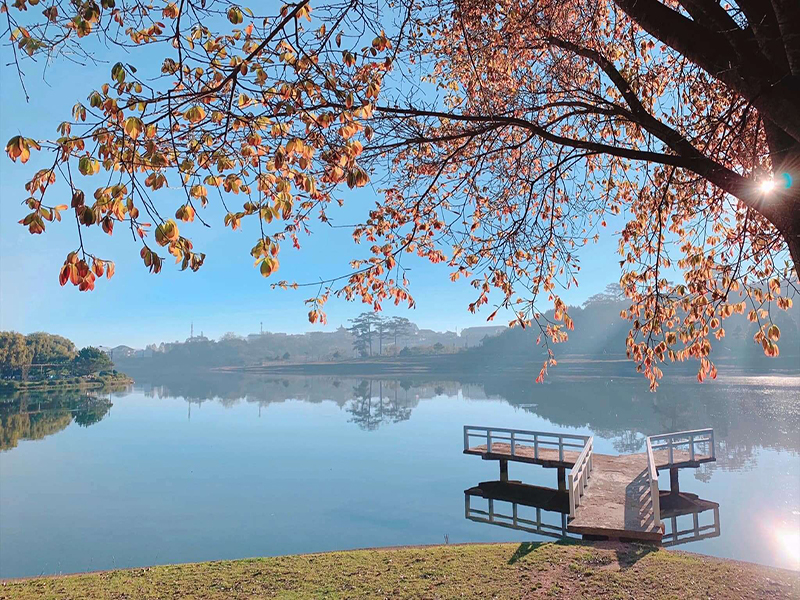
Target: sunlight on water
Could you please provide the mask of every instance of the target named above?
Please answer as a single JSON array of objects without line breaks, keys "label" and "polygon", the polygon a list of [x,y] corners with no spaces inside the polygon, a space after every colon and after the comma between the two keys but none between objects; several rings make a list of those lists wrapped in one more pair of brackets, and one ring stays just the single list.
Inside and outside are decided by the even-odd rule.
[{"label": "sunlight on water", "polygon": [[774,528],[772,532],[772,537],[775,543],[775,549],[779,557],[779,563],[783,563],[788,568],[796,570],[800,570],[800,529],[786,529],[793,526],[782,523]]}]

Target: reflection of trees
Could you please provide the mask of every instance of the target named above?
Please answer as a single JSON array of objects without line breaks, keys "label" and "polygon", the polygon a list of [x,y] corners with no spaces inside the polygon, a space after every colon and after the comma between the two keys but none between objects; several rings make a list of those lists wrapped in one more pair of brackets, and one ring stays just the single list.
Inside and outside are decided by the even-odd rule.
[{"label": "reflection of trees", "polygon": [[[369,379],[319,376],[315,377],[290,375],[286,376],[249,375],[221,373],[194,374],[190,376],[160,377],[153,381],[145,383],[140,376],[136,381],[147,397],[180,398],[197,405],[207,401],[215,401],[225,406],[232,406],[242,402],[265,405],[293,400],[315,403],[331,401],[341,407],[347,407],[354,399],[354,392],[364,381],[369,389]],[[383,390],[383,405],[384,417],[394,417],[403,414],[410,398],[433,398],[435,385],[429,382],[405,380],[401,381],[373,380],[373,395],[380,411],[381,397],[379,390]],[[456,395],[463,385],[455,382],[435,382],[448,395]],[[481,390],[477,388],[473,397],[482,398]],[[395,388],[399,388],[397,402],[393,402]]]},{"label": "reflection of trees", "polygon": [[82,426],[87,427],[103,419],[112,405],[109,399],[88,394],[70,391],[53,394],[29,394],[17,395],[0,400],[0,451],[15,448],[20,440],[38,440],[63,430],[73,421]]},{"label": "reflection of trees", "polygon": [[[357,423],[362,429],[371,430],[377,429],[382,422],[395,423],[409,419],[413,408],[417,405],[418,401],[415,397],[409,402],[408,391],[411,387],[405,388],[399,382],[363,380],[353,388],[354,399],[348,403],[347,411],[352,415],[351,422]],[[373,394],[377,390],[377,398]],[[399,389],[403,389],[402,394]]]},{"label": "reflection of trees", "polygon": [[700,385],[691,379],[675,376],[662,382],[657,393],[651,393],[642,378],[620,376],[606,364],[558,365],[563,370],[548,379],[545,385],[533,384],[533,375],[502,375],[475,377],[470,382],[438,381],[416,375],[397,380],[366,379],[341,376],[279,376],[214,373],[182,375],[156,381],[150,392],[161,397],[182,397],[194,405],[213,399],[228,407],[242,401],[263,407],[273,403],[296,400],[313,403],[331,401],[346,409],[354,423],[366,430],[373,430],[381,425],[408,420],[419,401],[437,396],[461,396],[471,399],[498,398],[551,421],[554,427],[590,428],[597,436],[612,440],[617,452],[642,452],[645,435],[713,426],[716,436],[718,462],[701,471],[709,477],[715,468],[734,469],[753,468],[756,451],[762,447],[785,451],[800,452],[800,439],[796,434],[800,424],[800,403],[794,401],[800,390],[800,382],[795,378],[753,378],[729,376],[713,383]]},{"label": "reflection of trees", "polygon": [[351,421],[357,423],[362,429],[373,430],[377,428],[383,417],[382,412],[382,393],[380,403],[376,402],[373,406],[372,385],[372,381],[363,380],[358,385],[353,388],[354,399],[350,402],[347,410],[352,416]]},{"label": "reflection of trees", "polygon": [[784,451],[800,452],[800,438],[796,433],[800,427],[800,404],[795,401],[800,391],[800,382],[794,377],[739,377],[730,375],[715,382],[700,385],[687,378],[674,377],[663,382],[656,393],[649,392],[646,383],[634,378],[620,378],[606,374],[603,368],[595,369],[594,376],[588,375],[586,367],[581,365],[578,374],[565,373],[552,377],[546,385],[535,386],[520,378],[498,377],[486,380],[483,387],[488,395],[499,395],[515,405],[534,406],[529,410],[559,426],[588,427],[598,436],[613,440],[615,448],[621,452],[641,451],[636,438],[643,440],[645,435],[709,427],[714,428],[717,445],[717,462],[709,464],[706,470],[710,473],[717,468],[736,470],[753,468],[755,452],[761,447]]},{"label": "reflection of trees", "polygon": [[613,445],[616,451],[622,454],[641,452],[645,444],[646,436],[635,430],[626,430],[613,439]]},{"label": "reflection of trees", "polygon": [[[461,396],[474,400],[496,397],[548,420],[554,427],[589,428],[599,437],[610,439],[618,453],[641,452],[646,435],[704,427],[715,428],[717,461],[695,471],[698,478],[710,478],[716,468],[737,470],[754,468],[759,448],[800,452],[800,403],[795,402],[800,390],[800,380],[784,377],[767,378],[728,377],[702,386],[679,377],[664,381],[655,395],[648,390],[646,380],[608,375],[603,365],[592,370],[582,363],[574,372],[566,365],[563,375],[552,376],[545,385],[534,384],[531,377],[500,375],[465,382],[433,380],[415,375],[396,380],[368,379],[338,376],[276,376],[210,372],[174,375],[143,383],[140,376],[138,384],[150,397],[178,397],[188,402],[187,412],[210,400],[229,407],[241,403],[262,407],[289,401],[332,402],[348,412],[351,422],[369,432],[383,425],[407,421],[420,401],[438,396]],[[64,429],[73,421],[84,427],[100,421],[107,414],[111,401],[74,391],[23,394],[0,401],[0,449],[14,448],[20,439],[40,439]]]}]

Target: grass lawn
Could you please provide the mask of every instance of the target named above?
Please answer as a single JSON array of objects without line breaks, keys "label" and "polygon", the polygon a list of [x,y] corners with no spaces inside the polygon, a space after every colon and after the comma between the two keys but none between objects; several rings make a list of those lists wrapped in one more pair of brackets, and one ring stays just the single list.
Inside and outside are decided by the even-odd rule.
[{"label": "grass lawn", "polygon": [[677,598],[753,598],[800,598],[800,574],[761,566],[642,546],[616,543],[524,543],[407,547],[175,565],[3,582],[0,586],[0,599],[88,598],[117,599],[193,598],[229,599],[234,598],[546,598]]}]

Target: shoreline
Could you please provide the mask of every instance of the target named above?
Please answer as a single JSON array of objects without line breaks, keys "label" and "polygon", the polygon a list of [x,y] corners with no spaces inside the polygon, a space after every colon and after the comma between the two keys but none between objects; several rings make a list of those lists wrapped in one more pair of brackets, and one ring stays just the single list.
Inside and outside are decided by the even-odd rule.
[{"label": "shoreline", "polygon": [[[242,366],[217,366],[207,368],[210,373],[262,376],[317,376],[350,377],[369,379],[391,378],[395,379],[426,378],[445,380],[482,380],[488,377],[505,377],[536,378],[543,364],[532,361],[509,364],[501,368],[490,365],[460,364],[455,357],[459,355],[437,355],[418,360],[398,360],[393,358],[352,360],[333,362],[297,362]],[[635,370],[632,362],[624,357],[612,357],[606,360],[588,359],[574,356],[560,360],[556,366],[550,367],[545,381],[561,377],[596,376],[600,368],[603,376],[621,379],[642,380],[643,376]],[[755,368],[748,368],[734,363],[718,362],[721,375],[732,374],[738,375],[799,376],[798,370],[791,368],[777,368],[766,374]],[[664,380],[685,377],[696,379],[695,365],[676,364]]]},{"label": "shoreline", "polygon": [[[521,595],[571,598],[580,595],[599,598],[630,597],[636,598],[687,597],[791,598],[800,597],[800,572],[644,545],[615,542],[558,542],[536,543],[475,543],[401,546],[164,565],[0,580],[0,599],[56,598],[103,598],[185,596],[216,598],[287,595],[294,598],[339,597],[482,597],[515,598]],[[654,588],[654,578],[661,579],[662,586]]]},{"label": "shoreline", "polygon": [[53,391],[78,390],[96,390],[113,387],[124,387],[136,383],[132,378],[126,375],[122,375],[114,377],[95,379],[89,379],[76,382],[57,380],[31,381],[30,382],[10,381],[6,381],[0,382],[0,393],[48,392]]}]

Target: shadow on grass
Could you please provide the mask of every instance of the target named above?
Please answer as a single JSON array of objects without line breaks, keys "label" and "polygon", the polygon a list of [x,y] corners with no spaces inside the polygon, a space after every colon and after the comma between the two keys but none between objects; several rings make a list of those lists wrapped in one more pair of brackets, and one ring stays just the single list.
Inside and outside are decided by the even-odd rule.
[{"label": "shadow on grass", "polygon": [[626,548],[621,548],[616,551],[617,559],[621,570],[629,568],[636,564],[639,560],[651,553],[658,551],[658,547],[654,545],[646,545],[635,544],[627,546]]},{"label": "shadow on grass", "polygon": [[524,542],[520,544],[508,561],[508,565],[513,565],[533,552],[544,546],[554,545],[559,546],[582,546],[588,548],[595,548],[614,549],[620,569],[625,570],[635,565],[638,561],[651,553],[659,550],[658,546],[645,544],[627,543],[621,543],[617,541],[591,541],[568,539],[562,539],[552,542]]},{"label": "shadow on grass", "polygon": [[532,552],[543,545],[542,543],[526,542],[522,542],[519,546],[515,551],[508,561],[508,565],[512,565]]},{"label": "shadow on grass", "polygon": [[567,539],[558,539],[560,540],[548,542],[525,542],[521,543],[509,560],[507,564],[512,565],[534,551],[544,546],[550,545],[567,546],[580,545],[584,543],[579,540]]}]

